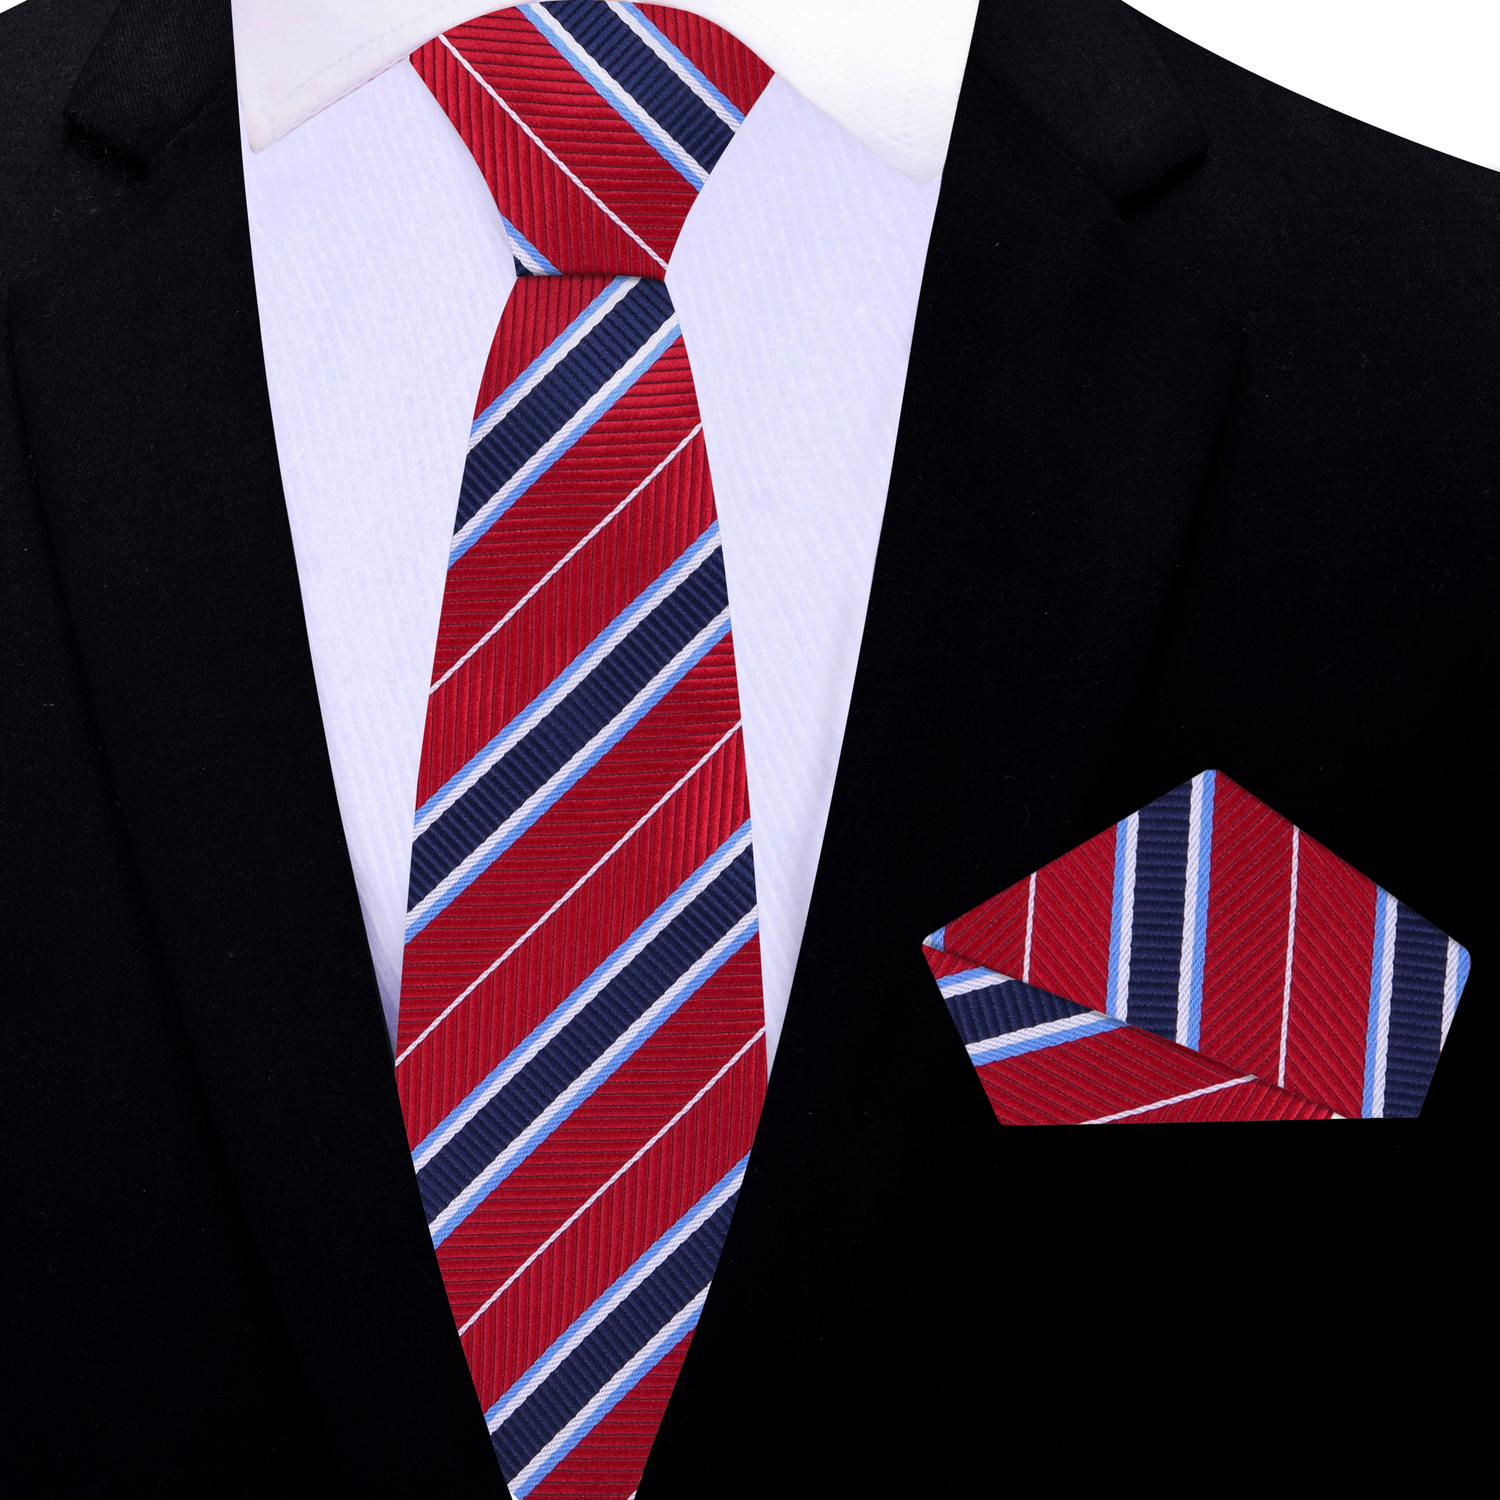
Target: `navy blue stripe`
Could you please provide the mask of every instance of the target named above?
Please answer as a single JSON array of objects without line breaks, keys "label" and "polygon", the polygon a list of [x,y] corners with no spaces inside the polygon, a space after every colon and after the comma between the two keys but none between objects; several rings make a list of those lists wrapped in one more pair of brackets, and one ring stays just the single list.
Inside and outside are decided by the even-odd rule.
[{"label": "navy blue stripe", "polygon": [[1188,781],[1139,812],[1127,1016],[1129,1023],[1172,1041],[1176,1037],[1179,978],[1192,787]]},{"label": "navy blue stripe", "polygon": [[517,277],[526,277],[533,276],[535,273],[521,262],[519,258],[513,258],[514,262],[515,270]]},{"label": "navy blue stripe", "polygon": [[1442,1017],[1448,941],[1444,933],[1398,901],[1396,933],[1392,958],[1392,987],[1389,1018],[1384,1113],[1386,1117],[1418,1115],[1438,1060],[1442,1037]]},{"label": "navy blue stripe", "polygon": [[649,341],[672,314],[673,308],[664,283],[646,278],[633,287],[598,325],[468,453],[453,531],[458,532],[577,411]]},{"label": "navy blue stripe", "polygon": [[409,888],[409,911],[614,718],[673,658],[728,606],[722,550],[718,547],[636,626],[559,703],[413,842]]},{"label": "navy blue stripe", "polygon": [[753,851],[747,848],[655,937],[416,1174],[429,1224],[632,1024],[755,905]]},{"label": "navy blue stripe", "polygon": [[994,985],[944,998],[965,1045],[1006,1035],[1011,1032],[1082,1013],[1087,1007],[1017,980],[1006,980]]},{"label": "navy blue stripe", "polygon": [[737,1193],[729,1198],[601,1322],[498,1428],[492,1439],[503,1475],[512,1480],[640,1350],[711,1282],[737,1201]]},{"label": "navy blue stripe", "polygon": [[735,134],[625,22],[596,0],[564,0],[544,6],[621,88],[707,172],[712,169]]}]

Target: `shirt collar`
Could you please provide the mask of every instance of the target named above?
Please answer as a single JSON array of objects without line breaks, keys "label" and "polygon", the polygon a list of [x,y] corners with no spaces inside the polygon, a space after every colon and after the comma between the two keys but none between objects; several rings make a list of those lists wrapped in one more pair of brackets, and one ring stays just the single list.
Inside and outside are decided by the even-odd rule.
[{"label": "shirt collar", "polygon": [[[919,183],[934,179],[942,169],[967,56],[978,0],[678,0],[679,5],[724,27],[757,53],[775,72],[895,169]],[[259,151],[394,64],[442,31],[511,0],[232,0],[239,92],[251,150]]]}]

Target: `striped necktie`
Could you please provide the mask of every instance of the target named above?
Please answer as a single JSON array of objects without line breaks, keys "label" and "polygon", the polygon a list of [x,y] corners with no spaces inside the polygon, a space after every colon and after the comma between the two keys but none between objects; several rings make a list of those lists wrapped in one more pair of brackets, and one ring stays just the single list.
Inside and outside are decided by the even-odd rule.
[{"label": "striped necktie", "polygon": [[1469,954],[1462,946],[1221,773],[1201,773],[926,938],[924,954],[997,1118],[1004,1124],[1123,1123],[1413,1116],[1419,1113],[1469,973]]},{"label": "striped necktie", "polygon": [[398,1085],[429,1230],[500,1465],[514,1495],[628,1496],[633,1492],[697,1322],[737,1199],[765,1087],[764,1029],[751,830],[723,556],[693,379],[663,275],[688,209],[771,73],[730,35],[697,17],[662,7],[573,2],[511,8],[458,27],[413,54],[412,62],[473,153],[502,213],[519,274],[483,373],[453,530],[417,793],[397,1054]]}]

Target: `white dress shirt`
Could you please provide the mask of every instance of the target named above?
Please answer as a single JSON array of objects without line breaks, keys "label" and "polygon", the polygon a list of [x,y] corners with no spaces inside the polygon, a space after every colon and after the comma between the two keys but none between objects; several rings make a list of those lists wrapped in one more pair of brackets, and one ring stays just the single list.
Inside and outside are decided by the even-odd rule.
[{"label": "white dress shirt", "polygon": [[[768,1048],[774,1058],[831,797],[879,533],[927,241],[977,0],[685,0],[751,46],[777,73],[689,214],[667,277],[692,360],[719,507],[734,629],[755,840]],[[498,212],[467,149],[404,58],[435,34],[479,12],[470,0],[233,0],[250,228],[271,405],[326,736],[387,1022],[395,1037],[415,783],[451,527],[480,370],[514,276]],[[1334,106],[1478,161],[1500,152],[1495,138],[1454,109],[1462,90],[1421,86],[1428,73],[1447,84],[1472,56],[1478,15],[1459,0],[1440,0],[1443,23],[1416,35],[1390,28],[1406,7],[1326,0],[1249,7],[1239,0],[1137,0],[1138,8],[1226,56]]]}]

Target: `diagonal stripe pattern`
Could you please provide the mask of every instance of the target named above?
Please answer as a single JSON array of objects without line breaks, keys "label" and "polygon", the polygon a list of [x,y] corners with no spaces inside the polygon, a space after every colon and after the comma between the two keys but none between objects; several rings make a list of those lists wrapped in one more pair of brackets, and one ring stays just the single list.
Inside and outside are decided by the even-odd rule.
[{"label": "diagonal stripe pattern", "polygon": [[498,1461],[514,1495],[629,1497],[634,1491],[710,1285],[740,1190],[766,1081],[753,848],[724,562],[691,372],[663,275],[687,211],[771,75],[735,38],[699,18],[662,7],[566,0],[511,9],[456,27],[410,59],[475,156],[500,210],[519,275],[482,375],[455,517],[416,800],[396,1072],[419,1192]]},{"label": "diagonal stripe pattern", "polygon": [[1466,949],[1223,775],[1211,770],[1198,775],[928,937],[923,949],[945,1003],[1001,1123],[1143,1123],[1190,1120],[1410,1116],[1419,1112],[1469,972]]}]

